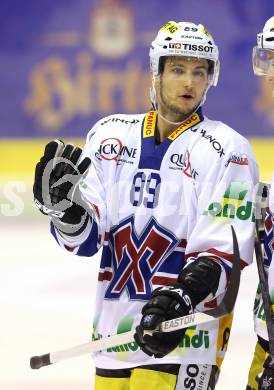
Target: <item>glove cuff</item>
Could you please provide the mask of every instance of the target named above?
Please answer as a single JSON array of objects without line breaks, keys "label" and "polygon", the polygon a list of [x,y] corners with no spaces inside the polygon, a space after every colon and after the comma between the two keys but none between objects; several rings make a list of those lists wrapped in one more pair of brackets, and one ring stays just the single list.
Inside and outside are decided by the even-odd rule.
[{"label": "glove cuff", "polygon": [[90,219],[90,218],[87,212],[85,212],[81,218],[81,221],[77,224],[72,224],[64,222],[63,222],[58,218],[52,218],[52,221],[54,225],[58,230],[61,234],[66,236],[71,237],[79,236],[86,228]]},{"label": "glove cuff", "polygon": [[190,314],[194,313],[194,309],[195,305],[194,300],[190,292],[180,283],[174,283],[174,284],[161,287],[153,291],[152,296],[153,297],[155,297],[161,295],[168,296],[175,300],[182,306],[188,310]]}]

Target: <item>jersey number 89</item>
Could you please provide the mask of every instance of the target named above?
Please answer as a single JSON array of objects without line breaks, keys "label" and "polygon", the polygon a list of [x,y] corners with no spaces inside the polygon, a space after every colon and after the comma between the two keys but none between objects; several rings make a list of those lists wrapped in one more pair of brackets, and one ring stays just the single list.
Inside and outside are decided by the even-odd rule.
[{"label": "jersey number 89", "polygon": [[151,173],[147,176],[144,172],[138,172],[134,177],[130,193],[130,200],[133,206],[139,207],[142,203],[146,208],[155,208],[158,204],[159,194],[161,179],[159,173]]}]

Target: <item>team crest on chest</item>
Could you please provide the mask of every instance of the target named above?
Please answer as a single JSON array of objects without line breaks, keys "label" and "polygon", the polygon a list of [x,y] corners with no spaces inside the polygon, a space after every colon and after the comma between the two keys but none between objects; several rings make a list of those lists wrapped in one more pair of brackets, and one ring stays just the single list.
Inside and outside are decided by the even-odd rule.
[{"label": "team crest on chest", "polygon": [[146,300],[150,297],[152,290],[152,285],[151,281],[156,271],[179,241],[168,231],[162,227],[152,218],[139,236],[134,229],[134,217],[130,217],[117,227],[110,232],[110,245],[112,253],[113,265],[114,270],[113,277],[106,291],[105,298],[114,299],[119,298],[123,291],[126,290],[131,300]]}]

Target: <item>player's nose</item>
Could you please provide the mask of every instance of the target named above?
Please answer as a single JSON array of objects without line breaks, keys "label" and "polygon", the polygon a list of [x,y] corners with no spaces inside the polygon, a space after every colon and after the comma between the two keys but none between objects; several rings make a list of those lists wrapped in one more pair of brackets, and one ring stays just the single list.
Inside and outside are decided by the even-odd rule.
[{"label": "player's nose", "polygon": [[186,75],[184,78],[183,82],[184,88],[189,90],[193,88],[193,77],[190,75]]}]

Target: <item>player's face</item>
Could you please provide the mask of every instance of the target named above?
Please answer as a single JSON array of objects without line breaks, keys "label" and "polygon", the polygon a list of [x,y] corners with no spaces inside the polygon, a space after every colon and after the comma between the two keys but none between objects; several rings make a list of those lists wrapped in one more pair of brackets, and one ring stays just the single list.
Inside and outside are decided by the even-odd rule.
[{"label": "player's face", "polygon": [[274,84],[274,50],[270,50],[268,56],[269,61],[269,65],[268,69],[267,76],[266,75],[268,81]]},{"label": "player's face", "polygon": [[208,64],[207,60],[190,57],[181,57],[168,57],[165,62],[163,73],[159,77],[156,83],[157,99],[161,113],[178,120],[180,117],[184,118],[192,113],[199,104],[208,85]]}]

